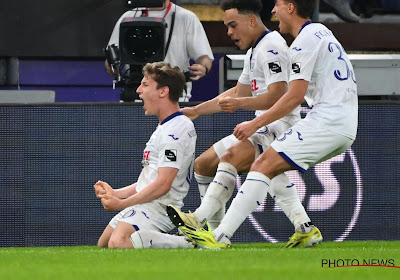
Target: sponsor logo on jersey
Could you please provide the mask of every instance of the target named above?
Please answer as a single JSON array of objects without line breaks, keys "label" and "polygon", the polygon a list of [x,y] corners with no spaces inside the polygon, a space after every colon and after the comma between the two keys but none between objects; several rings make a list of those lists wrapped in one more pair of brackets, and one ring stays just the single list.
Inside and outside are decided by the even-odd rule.
[{"label": "sponsor logo on jersey", "polygon": [[179,138],[174,136],[175,135],[171,134],[167,136],[173,137],[171,138],[174,140],[179,140]]},{"label": "sponsor logo on jersey", "polygon": [[282,72],[282,68],[281,67],[280,62],[277,61],[275,62],[268,63],[270,74],[275,74],[280,73]]},{"label": "sponsor logo on jersey", "polygon": [[299,74],[301,71],[301,63],[297,62],[299,63],[293,63],[292,66],[292,74]]},{"label": "sponsor logo on jersey", "polygon": [[297,51],[301,51],[302,49],[297,47],[293,47],[292,49]]},{"label": "sponsor logo on jersey", "polygon": [[270,50],[267,52],[269,52],[275,55],[279,54],[279,52],[275,52],[274,50]]},{"label": "sponsor logo on jersey", "polygon": [[145,150],[143,153],[143,158],[141,164],[142,162],[142,167],[144,167],[149,165],[149,160],[150,162],[149,157],[150,152],[149,150]]},{"label": "sponsor logo on jersey", "polygon": [[177,150],[173,149],[169,150],[165,150],[165,162],[176,162],[177,160]]}]

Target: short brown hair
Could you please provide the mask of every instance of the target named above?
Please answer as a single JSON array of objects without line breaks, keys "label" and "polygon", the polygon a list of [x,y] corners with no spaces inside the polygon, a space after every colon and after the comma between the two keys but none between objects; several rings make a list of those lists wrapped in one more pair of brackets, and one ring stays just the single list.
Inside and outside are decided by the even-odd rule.
[{"label": "short brown hair", "polygon": [[161,62],[154,62],[152,63],[147,63],[143,68],[143,75],[151,76],[151,77],[157,84],[157,89],[165,86],[169,88],[169,99],[177,103],[182,95],[183,90],[186,90],[186,82],[184,74],[180,70],[178,66],[172,67],[169,63]]},{"label": "short brown hair", "polygon": [[292,3],[297,7],[298,15],[303,18],[312,18],[314,12],[317,4],[318,2],[318,0],[283,0],[288,3]]}]

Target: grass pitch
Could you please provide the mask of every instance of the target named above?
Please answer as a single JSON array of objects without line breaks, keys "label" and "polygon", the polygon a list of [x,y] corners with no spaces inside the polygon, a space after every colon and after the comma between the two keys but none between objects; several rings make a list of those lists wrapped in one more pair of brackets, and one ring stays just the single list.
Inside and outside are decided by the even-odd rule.
[{"label": "grass pitch", "polygon": [[368,241],[364,242],[325,242],[315,248],[301,249],[283,249],[281,244],[260,243],[252,244],[236,244],[228,250],[170,249],[114,250],[106,249],[100,249],[93,246],[61,247],[13,248],[0,248],[0,279],[50,279],[54,280],[71,279],[114,279],[118,280],[127,279],[131,280],[138,279],[200,279],[204,280],[215,279],[296,279],[336,279],[340,280],[351,279],[400,279],[400,268],[392,267],[338,267],[330,268],[322,264],[325,259],[343,266],[342,261],[350,260],[350,264],[357,264],[356,260],[361,264],[365,262],[377,264],[377,259],[381,264],[384,260],[389,264],[400,267],[400,241],[389,242],[379,241]]}]

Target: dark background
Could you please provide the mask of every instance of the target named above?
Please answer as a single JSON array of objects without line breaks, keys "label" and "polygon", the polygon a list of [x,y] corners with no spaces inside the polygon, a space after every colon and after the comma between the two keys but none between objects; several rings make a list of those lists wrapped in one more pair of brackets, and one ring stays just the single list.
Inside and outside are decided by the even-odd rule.
[{"label": "dark background", "polygon": [[[0,56],[35,57],[61,57],[98,58],[103,57],[103,49],[106,45],[116,22],[125,10],[122,0],[59,0],[55,1],[45,0],[19,0],[17,1],[0,1]],[[334,33],[346,50],[375,50],[396,51],[400,50],[400,24],[380,23],[364,23],[360,24],[342,23],[327,23],[326,24]],[[231,52],[236,49],[226,34],[226,28],[222,22],[202,22],[214,52]],[[270,29],[274,30],[278,29],[276,21],[267,24]],[[289,43],[293,40],[288,34],[285,38]],[[397,12],[393,8],[391,12]]]},{"label": "dark background", "polygon": [[81,0],[77,1],[59,0],[55,1],[45,0],[30,1],[28,0],[20,0],[16,1],[0,1],[0,56],[65,56],[90,57],[103,56],[102,50],[106,45],[116,22],[125,10],[122,1],[116,0]]},{"label": "dark background", "polygon": [[[118,188],[136,181],[141,168],[142,152],[149,137],[156,127],[157,121],[155,117],[145,117],[141,106],[121,104],[63,104],[43,106],[0,106],[0,214],[0,246],[39,246],[94,245],[103,230],[115,213],[106,212],[94,195],[93,184],[99,180],[103,180]],[[361,208],[354,228],[349,229],[344,239],[351,240],[400,240],[400,234],[399,149],[399,130],[400,104],[361,105],[359,115],[360,123],[357,139],[351,149],[344,154],[343,162],[332,164],[332,173],[340,186],[338,199],[331,208],[320,211],[315,208],[324,208],[331,195],[326,192],[334,182],[322,186],[316,176],[315,168],[310,169],[300,180],[294,180],[298,187],[303,181],[306,187],[302,200],[312,220],[321,230],[326,241],[336,240],[344,234],[354,214],[357,194],[361,194]],[[260,230],[267,232],[275,241],[286,242],[293,232],[293,227],[283,213],[275,210],[273,201],[268,197],[264,210],[253,215],[260,225],[258,229],[247,220],[233,237],[233,242],[266,242]],[[233,114],[219,114],[200,117],[195,121],[198,137],[196,152],[197,156],[219,139],[231,133],[237,123],[252,117],[252,112],[242,111]],[[192,186],[185,200],[185,210],[195,210],[200,202],[196,184],[192,181]],[[310,209],[310,199],[319,195],[325,198]],[[351,159],[351,152],[355,155],[359,170],[358,175]],[[321,165],[320,171],[327,175],[331,174],[327,166]],[[357,189],[357,182],[361,187],[361,193]]]}]

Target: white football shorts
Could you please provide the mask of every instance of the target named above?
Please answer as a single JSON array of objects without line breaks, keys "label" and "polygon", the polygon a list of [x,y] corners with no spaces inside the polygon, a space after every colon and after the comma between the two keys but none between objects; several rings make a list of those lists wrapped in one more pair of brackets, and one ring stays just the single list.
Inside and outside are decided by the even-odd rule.
[{"label": "white football shorts", "polygon": [[[255,159],[264,151],[266,150],[275,139],[290,127],[290,125],[282,121],[277,121],[269,125],[261,128],[254,134],[247,139],[253,144],[255,150]],[[224,152],[232,146],[235,142],[240,141],[232,134],[227,136],[214,144],[213,146],[216,153],[219,158],[221,158]]]},{"label": "white football shorts", "polygon": [[175,228],[167,215],[166,211],[158,204],[149,202],[151,203],[146,203],[129,207],[123,210],[113,217],[109,223],[112,228],[115,229],[119,221],[125,222],[132,225],[136,230],[136,231],[145,229],[152,230],[160,232],[168,232]]},{"label": "white football shorts", "polygon": [[286,131],[271,144],[271,147],[283,157],[288,163],[301,172],[305,172],[308,168],[342,153],[346,151],[352,144],[354,140],[340,134],[329,131],[315,121],[304,119],[293,126]]}]

